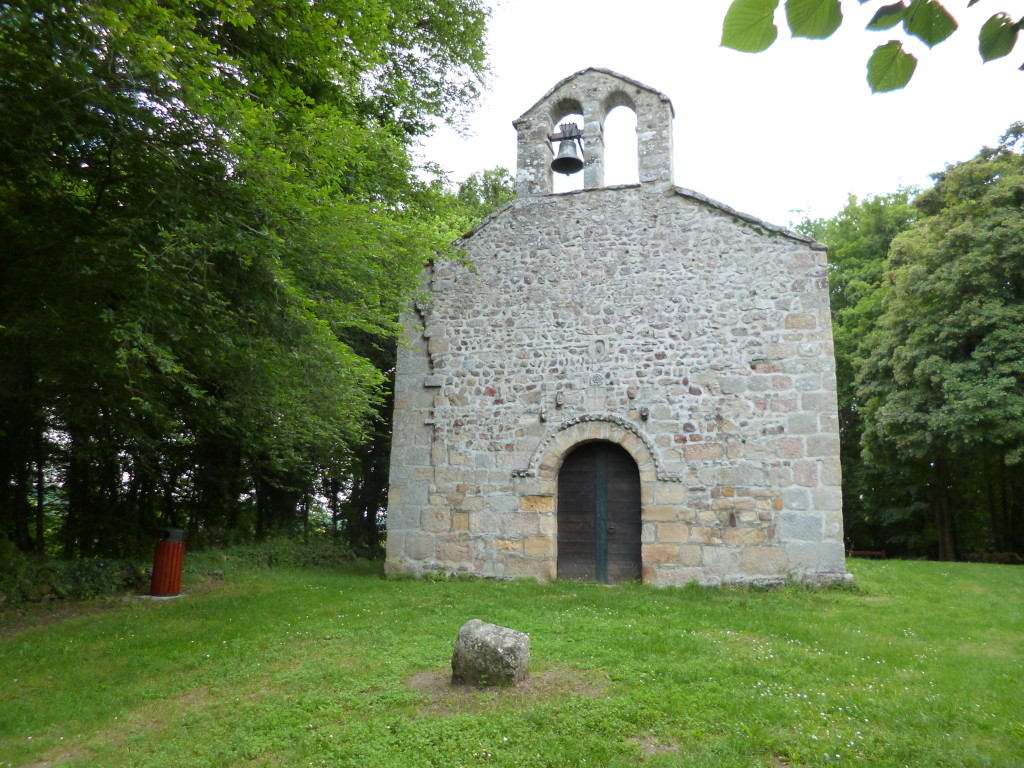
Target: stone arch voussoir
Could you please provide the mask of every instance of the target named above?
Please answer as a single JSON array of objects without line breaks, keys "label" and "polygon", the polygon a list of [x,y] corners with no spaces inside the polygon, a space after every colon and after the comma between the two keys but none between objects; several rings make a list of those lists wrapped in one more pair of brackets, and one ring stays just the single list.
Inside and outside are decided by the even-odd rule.
[{"label": "stone arch voussoir", "polygon": [[650,440],[635,423],[616,415],[604,413],[593,413],[581,415],[563,422],[552,429],[536,448],[526,469],[515,472],[516,477],[536,477],[544,481],[554,481],[565,458],[572,449],[583,443],[597,441],[608,441],[619,445],[631,455],[639,468],[642,482],[671,481],[680,479],[676,474],[665,472],[656,450]]},{"label": "stone arch voussoir", "polygon": [[559,123],[570,115],[578,115],[583,116],[585,107],[578,99],[572,98],[562,98],[553,105],[550,112],[550,131],[556,130]]},{"label": "stone arch voussoir", "polygon": [[601,110],[600,114],[602,122],[612,110],[621,107],[629,109],[639,118],[639,112],[636,104],[632,97],[622,87],[611,91],[605,96],[601,103]]}]

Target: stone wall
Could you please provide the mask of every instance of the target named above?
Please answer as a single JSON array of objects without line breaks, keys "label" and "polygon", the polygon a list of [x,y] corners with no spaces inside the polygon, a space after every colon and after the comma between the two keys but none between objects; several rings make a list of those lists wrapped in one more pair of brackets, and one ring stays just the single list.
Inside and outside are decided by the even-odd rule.
[{"label": "stone wall", "polygon": [[607,440],[621,444],[636,459],[641,475],[643,581],[655,584],[770,582],[789,577],[822,582],[845,580],[834,365],[824,249],[805,238],[758,221],[688,191],[651,183],[558,195],[526,194],[501,209],[460,242],[473,266],[445,262],[433,265],[428,276],[431,301],[407,319],[408,343],[399,350],[386,564],[390,573],[466,572],[493,577],[554,577],[557,552],[557,471],[566,454],[582,441]]}]

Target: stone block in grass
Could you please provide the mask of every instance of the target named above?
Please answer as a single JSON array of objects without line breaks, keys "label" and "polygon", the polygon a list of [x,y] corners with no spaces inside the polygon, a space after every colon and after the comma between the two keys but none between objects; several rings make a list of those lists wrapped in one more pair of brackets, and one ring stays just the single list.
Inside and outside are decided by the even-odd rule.
[{"label": "stone block in grass", "polygon": [[504,686],[513,685],[527,678],[530,653],[530,640],[528,634],[473,618],[464,624],[458,633],[451,662],[453,684],[463,684],[483,686]]}]

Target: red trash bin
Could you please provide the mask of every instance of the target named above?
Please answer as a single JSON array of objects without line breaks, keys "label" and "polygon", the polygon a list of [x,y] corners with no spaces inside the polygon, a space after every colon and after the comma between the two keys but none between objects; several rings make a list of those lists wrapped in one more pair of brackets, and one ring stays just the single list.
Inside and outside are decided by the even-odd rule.
[{"label": "red trash bin", "polygon": [[184,534],[183,530],[175,528],[165,528],[159,530],[155,550],[152,573],[151,590],[151,596],[175,596],[180,594],[185,547]]}]

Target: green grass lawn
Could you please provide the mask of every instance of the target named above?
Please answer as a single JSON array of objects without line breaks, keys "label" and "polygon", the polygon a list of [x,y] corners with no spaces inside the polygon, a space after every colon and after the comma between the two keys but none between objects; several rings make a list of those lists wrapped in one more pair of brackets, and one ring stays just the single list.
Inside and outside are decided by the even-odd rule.
[{"label": "green grass lawn", "polygon": [[[359,768],[437,766],[695,766],[717,768],[804,766],[1024,766],[1024,567],[852,560],[857,590],[813,592],[794,587],[773,592],[472,581],[383,581],[376,566],[360,564],[345,572],[318,570],[228,570],[224,584],[166,602],[129,600],[90,615],[30,628],[0,641],[0,766],[351,766]],[[523,630],[532,636],[531,684],[524,690],[451,694],[439,687],[459,626],[473,617]]]}]

